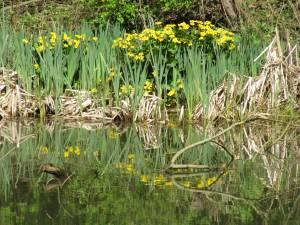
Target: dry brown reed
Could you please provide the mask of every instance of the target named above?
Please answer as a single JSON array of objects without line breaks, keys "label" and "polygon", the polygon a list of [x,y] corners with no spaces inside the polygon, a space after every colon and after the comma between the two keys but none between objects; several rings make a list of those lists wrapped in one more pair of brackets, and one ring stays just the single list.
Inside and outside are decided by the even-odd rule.
[{"label": "dry brown reed", "polygon": [[259,57],[266,53],[266,58],[265,63],[258,77],[248,77],[245,81],[239,76],[233,75],[210,93],[208,109],[204,110],[202,103],[198,104],[193,113],[193,121],[199,121],[204,118],[210,121],[215,121],[219,119],[236,119],[234,118],[255,113],[270,113],[273,111],[285,106],[288,102],[292,102],[294,108],[299,108],[300,86],[300,69],[297,52],[297,45],[292,48],[289,48],[284,54],[283,50],[278,33],[277,33],[270,45],[265,49]]}]

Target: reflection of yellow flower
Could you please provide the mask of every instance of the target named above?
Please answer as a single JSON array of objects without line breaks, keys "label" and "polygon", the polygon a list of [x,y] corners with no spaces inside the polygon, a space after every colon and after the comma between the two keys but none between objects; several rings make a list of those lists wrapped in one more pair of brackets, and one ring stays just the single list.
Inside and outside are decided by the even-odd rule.
[{"label": "reflection of yellow flower", "polygon": [[160,175],[156,175],[154,178],[154,185],[158,185],[162,184],[163,180],[164,182],[164,177],[161,173]]},{"label": "reflection of yellow flower", "polygon": [[66,150],[64,152],[64,157],[67,158],[69,157],[69,152],[70,151]]},{"label": "reflection of yellow flower", "polygon": [[143,183],[148,183],[149,181],[149,177],[146,175],[142,175],[141,174],[140,179]]},{"label": "reflection of yellow flower", "polygon": [[185,187],[189,188],[191,186],[191,182],[189,181],[185,181],[185,183],[184,181],[182,185]]},{"label": "reflection of yellow flower", "polygon": [[71,153],[73,153],[74,150],[72,146],[68,148],[68,151]]},{"label": "reflection of yellow flower", "polygon": [[44,147],[41,147],[40,152],[41,150],[42,154],[48,154],[48,147],[46,146],[42,146]]},{"label": "reflection of yellow flower", "polygon": [[173,186],[173,185],[172,181],[167,181],[165,184],[165,186],[169,187]]},{"label": "reflection of yellow flower", "polygon": [[197,188],[204,188],[205,187],[204,182],[200,180],[197,185]]},{"label": "reflection of yellow flower", "polygon": [[128,164],[126,167],[126,170],[129,172],[133,172],[133,165],[132,164]]},{"label": "reflection of yellow flower", "polygon": [[116,139],[118,137],[118,133],[113,130],[110,130],[108,134],[109,138],[112,139]]},{"label": "reflection of yellow flower", "polygon": [[129,160],[133,160],[135,156],[134,154],[128,154],[128,158]]},{"label": "reflection of yellow flower", "polygon": [[208,178],[207,183],[208,186],[212,184],[216,181],[216,177],[211,177],[213,178]]}]

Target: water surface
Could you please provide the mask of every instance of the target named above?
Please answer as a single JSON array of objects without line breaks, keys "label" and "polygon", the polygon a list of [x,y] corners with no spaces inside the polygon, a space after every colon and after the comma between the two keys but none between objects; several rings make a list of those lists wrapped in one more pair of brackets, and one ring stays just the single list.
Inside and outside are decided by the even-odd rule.
[{"label": "water surface", "polygon": [[[228,225],[255,224],[300,224],[299,157],[298,128],[281,125],[260,123],[237,128],[216,140],[189,151],[181,157],[179,163],[206,165],[212,170],[187,170],[165,171],[174,153],[183,147],[219,132],[221,128],[205,129],[199,126],[181,125],[170,123],[166,126],[152,126],[138,125],[107,127],[101,124],[89,124],[58,122],[10,122],[0,121],[0,224],[30,224],[70,224],[74,225],[91,224],[212,224]],[[64,174],[59,178],[41,171],[42,166],[49,165],[62,170]]]}]

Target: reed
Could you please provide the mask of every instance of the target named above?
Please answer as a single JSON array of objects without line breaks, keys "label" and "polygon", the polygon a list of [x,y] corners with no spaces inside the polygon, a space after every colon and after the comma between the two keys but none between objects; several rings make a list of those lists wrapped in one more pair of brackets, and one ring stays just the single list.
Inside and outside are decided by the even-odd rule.
[{"label": "reed", "polygon": [[[115,39],[123,33],[120,27],[108,25],[97,30],[93,30],[84,24],[80,29],[74,31],[66,30],[58,26],[52,28],[44,34],[32,35],[16,32],[10,32],[2,27],[1,33],[2,43],[0,49],[2,64],[17,71],[19,78],[18,82],[24,90],[35,95],[41,102],[50,96],[54,100],[55,109],[51,110],[58,114],[67,104],[62,105],[62,97],[66,101],[67,97],[73,97],[80,110],[78,117],[88,107],[82,104],[88,97],[93,103],[87,105],[101,111],[106,107],[114,107],[121,108],[123,113],[135,120],[151,121],[155,120],[168,119],[168,114],[164,113],[167,109],[171,111],[176,111],[178,116],[181,117],[182,109],[187,109],[188,118],[192,119],[194,111],[199,102],[202,104],[204,113],[208,111],[210,93],[224,80],[231,82],[230,75],[235,73],[242,79],[247,76],[256,76],[260,68],[260,61],[254,62],[254,58],[259,54],[264,46],[263,42],[258,44],[243,37],[236,48],[228,52],[217,46],[213,46],[209,53],[204,47],[196,46],[180,48],[174,53],[166,52],[163,46],[149,48],[149,52],[143,56],[145,60],[133,60],[127,50],[123,53],[112,47]],[[44,106],[41,103],[41,113]]]}]

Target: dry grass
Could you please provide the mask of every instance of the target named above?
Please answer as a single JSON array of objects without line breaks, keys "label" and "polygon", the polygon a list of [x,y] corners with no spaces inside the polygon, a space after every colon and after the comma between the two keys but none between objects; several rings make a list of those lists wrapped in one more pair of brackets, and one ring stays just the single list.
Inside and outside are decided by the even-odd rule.
[{"label": "dry grass", "polygon": [[211,92],[209,99],[209,104],[206,114],[201,102],[196,108],[193,114],[193,118],[196,122],[206,117],[209,121],[214,121],[221,118],[229,119],[255,113],[269,113],[273,110],[286,106],[288,102],[292,102],[294,108],[299,108],[300,74],[300,68],[297,53],[297,46],[290,48],[284,55],[279,39],[279,35],[276,36],[268,47],[260,56],[266,52],[266,61],[259,76],[255,78],[251,77],[247,78],[244,82],[241,77],[234,75],[229,79],[225,81],[217,88]]}]

